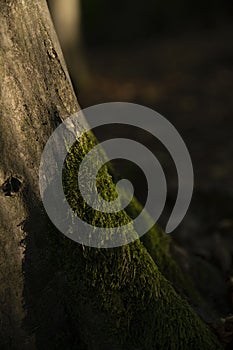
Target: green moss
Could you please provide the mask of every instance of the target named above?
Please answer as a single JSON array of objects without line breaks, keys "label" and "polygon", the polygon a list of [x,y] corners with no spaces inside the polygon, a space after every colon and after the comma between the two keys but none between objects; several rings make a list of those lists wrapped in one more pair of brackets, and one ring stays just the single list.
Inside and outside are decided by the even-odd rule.
[{"label": "green moss", "polygon": [[[77,320],[84,342],[92,349],[159,349],[163,350],[172,349],[221,349],[220,345],[211,331],[197,316],[187,302],[178,295],[171,284],[165,277],[173,281],[177,278],[177,283],[183,291],[187,286],[184,277],[178,267],[169,254],[169,239],[156,225],[141,241],[137,240],[133,243],[115,249],[98,249],[82,246],[62,236],[59,240],[59,250],[58,263],[61,269],[65,272],[69,288],[67,292],[67,302],[72,319]],[[81,197],[77,185],[77,172],[80,162],[88,151],[96,142],[91,135],[85,135],[76,143],[66,161],[63,175],[63,180],[66,196],[73,209],[85,220],[94,224],[109,226],[127,223],[131,220],[125,211],[120,211],[116,215],[110,214],[103,215],[86,206]],[[108,200],[115,199],[116,194],[114,185],[105,165],[99,173],[97,184],[103,197]],[[132,211],[140,211],[140,205],[133,201],[128,209]],[[126,230],[125,233],[138,237],[132,226],[130,234]],[[53,244],[57,246],[57,238]]]},{"label": "green moss", "polygon": [[[170,250],[170,246],[172,243],[171,235],[166,234],[156,223],[145,235],[141,237],[141,241],[144,245],[158,267],[160,271],[172,284],[176,291],[191,300],[193,304],[203,304],[204,302],[199,294],[195,289],[193,282],[190,277],[183,272],[175,260],[171,257]],[[134,216],[141,211],[141,205],[135,198],[128,211],[130,215]]]}]

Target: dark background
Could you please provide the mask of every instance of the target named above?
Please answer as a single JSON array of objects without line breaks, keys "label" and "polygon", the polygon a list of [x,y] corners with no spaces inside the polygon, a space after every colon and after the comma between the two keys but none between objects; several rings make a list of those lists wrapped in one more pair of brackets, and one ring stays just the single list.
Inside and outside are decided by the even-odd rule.
[{"label": "dark background", "polygon": [[143,1],[127,0],[110,1],[106,0],[82,0],[82,13],[84,33],[86,42],[93,45],[98,45],[118,43],[119,44],[136,42],[140,39],[151,38],[157,37],[165,33],[170,34],[175,32],[208,28],[213,28],[226,22],[231,20],[233,5],[231,1],[220,1],[216,0],[210,1],[202,0],[191,0],[187,1],[183,0],[147,0]]},{"label": "dark background", "polygon": [[[233,191],[232,181],[233,167],[232,161],[233,155],[233,95],[233,3],[229,1],[171,0],[146,1],[120,0],[116,1],[102,0],[82,0],[82,50],[75,54],[82,55],[82,73],[67,54],[66,58],[81,107],[85,108],[95,104],[113,101],[123,101],[141,104],[156,110],[173,123],[183,138],[190,152],[195,174],[195,185],[193,199],[189,210],[183,222],[173,234],[175,242],[173,253],[180,262],[192,275],[199,290],[210,306],[222,317],[233,311]],[[164,227],[177,194],[177,179],[175,167],[169,155],[163,146],[146,135],[138,133],[137,140],[146,143],[154,152],[160,161],[166,174],[169,189],[167,205],[160,222]],[[143,202],[145,198],[145,186],[140,175],[131,164],[116,162],[116,168],[122,177],[127,176],[134,182],[138,198]],[[97,136],[110,138],[116,134],[110,129],[105,129]],[[132,137],[132,129],[123,129],[118,136]]]}]

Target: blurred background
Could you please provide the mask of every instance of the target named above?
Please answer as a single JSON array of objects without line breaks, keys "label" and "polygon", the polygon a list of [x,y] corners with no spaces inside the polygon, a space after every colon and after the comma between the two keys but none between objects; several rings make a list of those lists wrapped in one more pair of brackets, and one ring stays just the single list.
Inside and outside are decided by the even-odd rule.
[{"label": "blurred background", "polygon": [[[113,101],[123,101],[141,104],[154,109],[168,119],[177,129],[183,138],[190,152],[195,172],[195,186],[192,204],[183,222],[173,234],[174,240],[173,253],[183,266],[193,277],[200,292],[219,317],[223,317],[233,311],[233,175],[233,95],[233,2],[228,0],[188,0],[146,0],[142,1],[130,0],[111,1],[107,0],[48,0],[54,21],[80,105],[85,108],[94,104]],[[105,129],[97,135],[100,139],[112,138],[118,131],[117,136],[133,137],[152,149],[162,165],[167,178],[169,193],[167,205],[161,220],[162,227],[167,220],[177,194],[177,177],[175,167],[164,147],[147,135],[124,128],[124,130]],[[127,165],[123,162],[115,163],[118,172],[133,179],[136,184],[138,199],[145,201],[145,180],[140,172],[135,170],[132,164]]]}]

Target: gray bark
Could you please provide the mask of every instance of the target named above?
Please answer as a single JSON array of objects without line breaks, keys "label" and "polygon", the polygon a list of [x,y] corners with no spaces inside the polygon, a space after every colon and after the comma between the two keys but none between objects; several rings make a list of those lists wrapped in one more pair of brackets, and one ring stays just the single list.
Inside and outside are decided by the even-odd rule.
[{"label": "gray bark", "polygon": [[[0,0],[0,7],[0,40],[1,44],[0,63],[1,88],[0,103],[1,108],[0,123],[0,183],[1,187],[0,198],[0,296],[0,338],[6,348],[19,348],[20,343],[25,349],[25,332],[21,330],[22,320],[26,317],[23,303],[24,287],[23,264],[24,246],[21,242],[26,236],[22,225],[28,216],[31,209],[39,204],[38,175],[39,162],[42,150],[50,134],[61,118],[65,118],[79,109],[78,105],[55,33],[52,26],[47,6],[44,0],[14,0],[10,1]],[[28,338],[30,350],[32,345]],[[37,221],[38,228],[42,224]]]}]

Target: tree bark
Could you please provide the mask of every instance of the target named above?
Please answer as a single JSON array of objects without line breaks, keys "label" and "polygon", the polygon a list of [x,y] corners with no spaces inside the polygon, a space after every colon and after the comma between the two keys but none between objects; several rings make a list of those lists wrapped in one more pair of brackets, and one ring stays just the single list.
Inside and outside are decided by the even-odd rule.
[{"label": "tree bark", "polygon": [[[0,166],[0,183],[6,185],[2,187],[1,196],[0,223],[1,265],[0,295],[1,305],[1,339],[9,348],[18,347],[25,335],[21,326],[22,321],[25,317],[25,313],[23,296],[25,280],[23,276],[22,266],[25,249],[22,240],[27,236],[22,226],[32,210],[39,203],[38,171],[41,153],[50,134],[61,118],[65,118],[79,109],[55,33],[53,29],[45,1],[7,1],[1,0],[0,4],[1,18],[1,53],[0,57],[1,89],[0,147],[1,151]],[[6,181],[11,182],[12,178],[18,179],[21,185],[18,193],[10,189],[7,196]],[[37,219],[34,226],[40,225]]]},{"label": "tree bark", "polygon": [[[140,241],[115,249],[104,250],[84,247],[73,242],[58,233],[45,215],[41,202],[38,185],[38,172],[41,153],[51,133],[62,120],[79,110],[79,108],[51,21],[45,0],[0,0],[1,22],[1,46],[0,61],[1,85],[0,147],[1,151],[0,166],[1,201],[0,212],[0,349],[13,349],[123,349],[220,349],[221,347],[210,330],[196,315],[186,301],[179,296],[165,276],[175,285],[176,280],[183,291],[187,286],[184,277],[168,253],[169,244],[163,233],[156,227],[144,237],[144,244]],[[83,142],[77,146],[77,151],[83,151]],[[88,137],[86,141],[86,149],[92,144]]]}]

